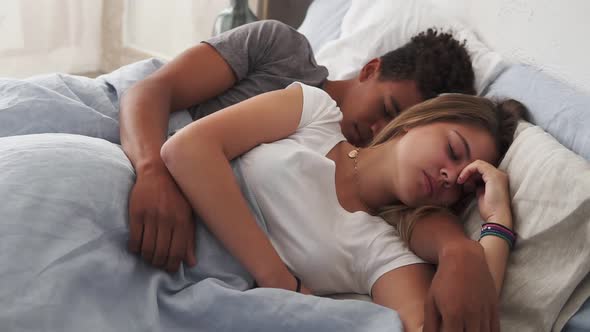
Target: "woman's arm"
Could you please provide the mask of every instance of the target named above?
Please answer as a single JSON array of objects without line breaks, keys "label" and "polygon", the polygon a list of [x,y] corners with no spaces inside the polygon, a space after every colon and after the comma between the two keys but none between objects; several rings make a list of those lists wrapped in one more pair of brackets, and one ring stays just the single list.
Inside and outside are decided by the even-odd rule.
[{"label": "woman's arm", "polygon": [[434,272],[433,266],[428,264],[411,264],[388,272],[381,276],[375,283],[372,288],[372,298],[375,303],[385,306],[394,310],[399,314],[404,327],[404,331],[421,331],[424,321],[424,307],[430,285]]},{"label": "woman's arm", "polygon": [[[486,162],[477,160],[463,169],[458,179],[459,184],[465,183],[475,174],[483,179],[484,185],[477,189],[476,193],[478,204],[478,209],[483,220],[500,224],[512,230],[512,215],[510,202],[509,183],[507,174],[499,170],[492,165]],[[498,296],[500,295],[510,248],[508,242],[502,238],[495,236],[486,236],[478,240],[484,249],[488,266],[492,275]]]},{"label": "woman's arm", "polygon": [[295,86],[291,88],[266,93],[227,108],[193,123],[181,130],[165,143],[162,148],[161,155],[167,167],[193,208],[209,228],[254,277],[260,286],[294,289],[296,282],[272,246],[265,234],[258,226],[240,190],[230,165],[229,161],[262,143],[272,142],[294,133],[300,121],[303,105],[302,87]]},{"label": "woman's arm", "polygon": [[[509,247],[504,239],[494,236],[486,236],[479,241],[484,250],[488,267],[494,280],[495,287],[498,297],[500,296],[507,262],[509,254]],[[511,220],[504,219],[502,224],[507,227],[512,229]]]}]

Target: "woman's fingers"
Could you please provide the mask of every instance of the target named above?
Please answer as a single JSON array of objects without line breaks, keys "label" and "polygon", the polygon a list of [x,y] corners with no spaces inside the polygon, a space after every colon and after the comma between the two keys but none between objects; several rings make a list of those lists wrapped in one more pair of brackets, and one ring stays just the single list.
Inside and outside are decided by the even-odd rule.
[{"label": "woman's fingers", "polygon": [[[472,191],[475,189],[480,214],[485,221],[491,217],[500,214],[505,214],[509,207],[510,202],[508,180],[508,175],[485,161],[477,160],[466,166],[460,173],[457,182],[459,185],[464,184],[464,191]],[[476,181],[477,177],[481,177],[484,185],[477,185]]]},{"label": "woman's fingers", "polygon": [[496,168],[490,164],[484,161],[476,160],[470,164],[465,167],[461,172],[457,180],[457,184],[464,184],[474,176],[476,175],[480,175],[482,180],[487,183],[488,173],[492,171],[496,170]]},{"label": "woman's fingers", "polygon": [[485,194],[485,187],[483,186],[476,188],[476,196],[478,200],[482,198],[481,197]]},{"label": "woman's fingers", "polygon": [[438,309],[433,295],[429,294],[427,297],[426,302],[424,307],[424,311],[425,315],[423,329],[424,332],[435,332],[440,330],[441,318],[440,312]]},{"label": "woman's fingers", "polygon": [[309,295],[313,295],[312,291],[307,287],[305,285],[301,285],[301,288],[300,293],[302,294]]}]

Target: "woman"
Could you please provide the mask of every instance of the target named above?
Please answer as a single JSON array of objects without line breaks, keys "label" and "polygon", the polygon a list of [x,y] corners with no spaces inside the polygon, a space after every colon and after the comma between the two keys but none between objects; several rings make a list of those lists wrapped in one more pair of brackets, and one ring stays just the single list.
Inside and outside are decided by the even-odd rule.
[{"label": "woman", "polygon": [[[507,177],[494,167],[508,146],[514,131],[516,117],[483,98],[454,94],[444,95],[410,108],[387,126],[369,148],[361,150],[346,142],[340,128],[341,112],[326,92],[296,82],[286,89],[260,95],[195,122],[180,131],[163,145],[161,155],[167,167],[195,210],[211,230],[252,275],[260,286],[281,288],[319,294],[342,292],[368,293],[378,303],[398,311],[407,330],[412,330],[423,325],[425,297],[433,272],[429,266],[410,252],[391,226],[376,214],[383,212],[388,219],[397,211],[403,214],[400,229],[411,225],[412,215],[395,205],[413,208],[428,206],[451,207],[481,178],[486,190],[478,189],[478,200],[480,211],[485,220],[497,223],[498,233],[507,239],[486,236],[481,242],[498,292],[501,285],[509,245],[513,242],[509,230],[512,225]],[[269,237],[257,226],[232,172],[229,161],[240,156],[237,162],[266,220]]]},{"label": "woman", "polygon": [[[445,92],[475,93],[473,71],[465,43],[455,39],[449,34],[430,29],[413,37],[409,43],[368,62],[356,77],[345,80],[331,81],[325,68],[315,63],[309,44],[304,36],[285,24],[273,20],[252,23],[227,32],[189,49],[148,77],[126,90],[121,100],[120,133],[122,147],[134,166],[137,178],[129,197],[129,250],[141,256],[147,263],[170,272],[179,271],[181,260],[186,267],[196,264],[194,236],[194,223],[191,217],[191,206],[165,166],[159,153],[166,136],[167,121],[172,111],[190,107],[194,120],[263,92],[285,88],[290,83],[297,81],[324,88],[338,104],[343,114],[342,124],[344,136],[354,144],[360,146],[368,144],[375,133],[394,117],[409,106]],[[442,230],[436,235],[444,238],[439,241],[428,238],[428,243],[446,243],[453,239],[453,250],[436,246],[418,246],[424,250],[415,253],[439,266],[430,292],[433,296],[427,305],[440,313],[445,321],[457,319],[468,325],[478,325],[477,321],[490,321],[496,311],[497,299],[494,293],[488,290],[493,284],[480,246],[468,240],[452,218],[446,217],[428,220]],[[415,242],[421,242],[422,228],[416,227]],[[453,292],[441,291],[440,283],[453,288]],[[468,279],[467,283],[456,282],[458,274]],[[171,234],[159,237],[150,234]],[[473,308],[479,308],[478,313],[473,314]],[[184,252],[177,248],[188,248]]]},{"label": "woman", "polygon": [[[176,272],[179,266],[173,256],[182,255],[185,263],[195,265],[194,252],[178,253],[174,249],[192,240],[179,235],[185,233],[192,225],[188,200],[184,197],[163,164],[159,152],[166,136],[166,130],[170,113],[180,109],[189,108],[195,120],[261,93],[281,89],[296,81],[323,88],[335,99],[343,114],[342,124],[344,136],[356,146],[365,146],[383,126],[407,107],[444,92],[474,93],[474,74],[466,46],[449,34],[430,29],[415,36],[406,44],[364,64],[360,74],[345,80],[327,80],[328,72],[326,68],[317,64],[307,39],[287,24],[271,20],[248,24],[214,37],[187,50],[155,72],[132,86],[121,98],[120,124],[121,144],[139,176],[130,195],[130,225],[129,248],[154,266]],[[141,243],[156,245],[142,235],[144,227],[154,228],[150,232],[171,228],[174,234],[165,245],[160,244],[152,255],[142,253]],[[148,223],[145,215],[155,215]]]}]

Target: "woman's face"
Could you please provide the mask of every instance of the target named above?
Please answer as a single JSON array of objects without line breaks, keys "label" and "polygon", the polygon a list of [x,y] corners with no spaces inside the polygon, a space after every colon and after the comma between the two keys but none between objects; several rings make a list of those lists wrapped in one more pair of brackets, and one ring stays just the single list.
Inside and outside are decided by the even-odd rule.
[{"label": "woman's face", "polygon": [[458,177],[463,168],[475,160],[483,160],[493,164],[497,161],[498,157],[494,140],[487,130],[471,125],[446,122],[439,122],[410,129],[405,135],[401,136],[396,145],[397,163],[397,169],[394,187],[398,198],[403,204],[413,207],[425,205],[450,206],[457,202],[464,194],[462,186],[456,183]]}]

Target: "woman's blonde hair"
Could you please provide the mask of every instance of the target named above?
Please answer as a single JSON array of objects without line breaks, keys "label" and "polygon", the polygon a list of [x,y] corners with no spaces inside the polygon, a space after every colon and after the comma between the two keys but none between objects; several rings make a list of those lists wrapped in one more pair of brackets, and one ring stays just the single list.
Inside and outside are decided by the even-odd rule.
[{"label": "woman's blonde hair", "polygon": [[[519,119],[525,117],[526,109],[520,102],[511,99],[498,103],[486,98],[469,95],[452,93],[453,94],[444,94],[416,105],[404,111],[387,125],[374,139],[369,147],[384,143],[405,133],[412,128],[438,122],[447,122],[468,124],[479,127],[489,132],[495,141],[498,154],[503,156],[512,142],[515,130]],[[399,204],[384,207],[379,210],[379,215],[392,225],[396,227],[402,239],[409,243],[414,225],[416,221],[428,215],[439,212],[449,213],[449,209],[432,205],[413,208]]]}]

